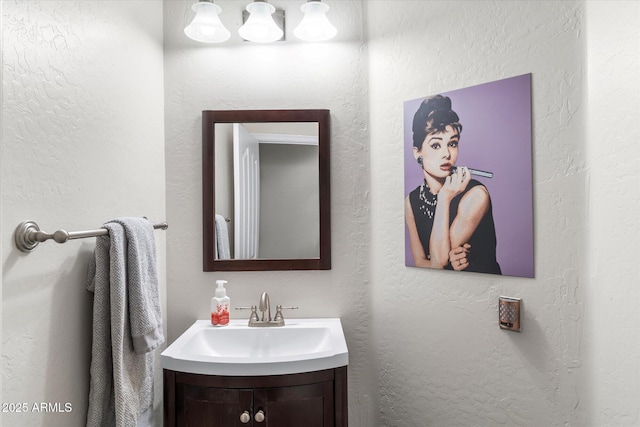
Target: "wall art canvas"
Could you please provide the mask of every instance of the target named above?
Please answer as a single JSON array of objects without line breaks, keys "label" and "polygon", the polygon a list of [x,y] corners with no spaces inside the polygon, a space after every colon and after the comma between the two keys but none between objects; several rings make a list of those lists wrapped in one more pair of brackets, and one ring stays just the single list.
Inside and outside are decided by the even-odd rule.
[{"label": "wall art canvas", "polygon": [[531,94],[531,74],[518,76],[467,88],[425,96],[404,102],[405,222],[405,264],[409,266],[525,277],[534,277]]}]

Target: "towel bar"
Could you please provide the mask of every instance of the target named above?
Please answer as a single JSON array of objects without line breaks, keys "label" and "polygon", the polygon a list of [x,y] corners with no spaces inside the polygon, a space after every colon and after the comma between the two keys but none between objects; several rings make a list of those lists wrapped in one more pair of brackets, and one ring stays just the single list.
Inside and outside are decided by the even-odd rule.
[{"label": "towel bar", "polygon": [[[17,249],[26,253],[33,251],[38,244],[47,240],[52,239],[58,243],[64,243],[69,240],[85,238],[106,235],[109,233],[107,229],[88,230],[84,231],[68,232],[62,229],[58,230],[53,233],[48,233],[41,231],[38,225],[33,221],[24,221],[19,224],[14,233],[14,239]],[[165,222],[153,224],[154,229],[159,229],[166,230],[169,225]]]}]

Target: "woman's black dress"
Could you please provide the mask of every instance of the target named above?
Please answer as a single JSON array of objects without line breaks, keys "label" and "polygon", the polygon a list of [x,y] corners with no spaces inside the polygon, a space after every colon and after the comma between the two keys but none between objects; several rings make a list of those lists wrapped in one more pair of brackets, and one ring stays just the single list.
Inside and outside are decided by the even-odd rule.
[{"label": "woman's black dress", "polygon": [[[470,252],[467,256],[470,265],[463,271],[479,272],[497,274],[501,274],[501,270],[496,258],[496,247],[497,243],[491,205],[468,242],[471,246]],[[433,218],[437,204],[437,197],[431,193],[425,181],[423,184],[411,192],[409,198],[416,224],[419,237],[427,258],[430,259],[429,244],[433,223]],[[483,185],[479,181],[472,179],[464,192],[456,196],[451,202],[449,222],[450,226],[456,216],[461,198],[472,188],[479,185]],[[446,269],[453,269],[448,264]]]}]

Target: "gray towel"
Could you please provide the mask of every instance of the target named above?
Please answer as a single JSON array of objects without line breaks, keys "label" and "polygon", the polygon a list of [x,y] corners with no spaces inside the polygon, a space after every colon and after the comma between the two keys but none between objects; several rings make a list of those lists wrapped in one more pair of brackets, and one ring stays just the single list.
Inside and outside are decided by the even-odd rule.
[{"label": "gray towel", "polygon": [[144,218],[120,218],[104,224],[110,235],[97,237],[94,256],[90,260],[87,289],[94,293],[92,358],[90,370],[91,376],[87,426],[136,426],[143,413],[153,407],[153,377],[154,355],[152,351],[164,342],[159,294],[153,225]]},{"label": "gray towel", "polygon": [[216,214],[215,219],[216,250],[215,257],[217,259],[230,259],[230,248],[227,225],[225,218],[221,214]]}]

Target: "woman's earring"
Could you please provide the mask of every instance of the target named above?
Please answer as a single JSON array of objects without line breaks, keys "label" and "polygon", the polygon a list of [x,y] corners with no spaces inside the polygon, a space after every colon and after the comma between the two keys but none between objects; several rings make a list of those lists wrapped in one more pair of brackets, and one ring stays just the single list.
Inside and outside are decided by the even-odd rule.
[{"label": "woman's earring", "polygon": [[417,159],[418,164],[422,165],[423,161],[423,157],[421,156],[420,155]]}]

